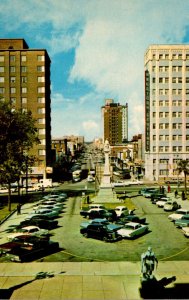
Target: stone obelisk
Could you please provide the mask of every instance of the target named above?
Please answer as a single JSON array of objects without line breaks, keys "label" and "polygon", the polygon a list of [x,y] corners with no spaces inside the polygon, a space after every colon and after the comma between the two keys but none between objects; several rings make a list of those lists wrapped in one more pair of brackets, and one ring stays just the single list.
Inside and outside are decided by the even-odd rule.
[{"label": "stone obelisk", "polygon": [[104,153],[105,157],[104,172],[102,177],[100,187],[97,195],[94,199],[93,197],[94,202],[104,203],[105,202],[116,202],[117,200],[116,194],[113,191],[111,181],[110,163],[109,156],[111,151],[110,146],[108,140],[106,140],[104,144]]}]

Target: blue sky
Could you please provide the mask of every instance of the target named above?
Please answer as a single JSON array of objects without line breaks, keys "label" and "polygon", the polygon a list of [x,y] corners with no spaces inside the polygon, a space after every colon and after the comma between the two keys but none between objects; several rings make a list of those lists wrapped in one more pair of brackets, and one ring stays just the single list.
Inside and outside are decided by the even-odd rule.
[{"label": "blue sky", "polygon": [[101,109],[106,98],[111,98],[122,104],[128,103],[129,111],[129,138],[136,134],[144,133],[144,53],[150,44],[176,44],[189,43],[189,0],[64,0],[0,0],[0,38],[24,38],[28,44],[30,48],[38,48],[47,49],[52,62],[51,66],[52,132],[52,137],[60,137],[64,135],[84,135],[86,141],[90,141],[97,137],[102,136],[102,126]]}]

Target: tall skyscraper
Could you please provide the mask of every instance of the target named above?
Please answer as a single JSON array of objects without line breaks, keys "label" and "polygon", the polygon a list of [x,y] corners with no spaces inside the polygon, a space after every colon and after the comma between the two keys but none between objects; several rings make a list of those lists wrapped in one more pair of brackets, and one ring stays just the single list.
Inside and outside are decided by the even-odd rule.
[{"label": "tall skyscraper", "polygon": [[33,116],[37,120],[36,125],[38,129],[39,137],[41,143],[39,145],[35,145],[31,151],[31,154],[36,155],[37,159],[36,165],[44,169],[49,165],[51,158],[51,110],[50,87],[50,66],[51,62],[47,52],[45,49],[30,49],[24,39],[0,39],[0,96],[1,100],[7,100],[11,102],[13,107],[20,108],[24,111],[31,111]]},{"label": "tall skyscraper", "polygon": [[105,104],[106,105],[101,108],[102,112],[104,131],[104,142],[107,138],[111,146],[112,145],[120,144],[124,141],[128,140],[128,105],[126,104],[125,106],[118,103],[114,103],[114,99],[107,99],[105,100]]},{"label": "tall skyscraper", "polygon": [[173,178],[178,178],[177,163],[179,159],[189,159],[189,45],[151,45],[147,50],[145,54],[145,174],[146,178],[151,180],[155,179],[157,180]]}]

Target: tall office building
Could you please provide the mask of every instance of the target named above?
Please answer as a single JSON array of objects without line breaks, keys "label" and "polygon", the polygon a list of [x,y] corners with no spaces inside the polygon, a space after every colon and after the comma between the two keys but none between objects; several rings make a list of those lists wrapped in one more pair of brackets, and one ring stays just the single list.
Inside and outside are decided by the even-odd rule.
[{"label": "tall office building", "polygon": [[147,179],[154,180],[169,179],[171,178],[178,179],[177,163],[179,159],[189,159],[189,45],[151,45],[147,50],[145,54],[145,175]]},{"label": "tall office building", "polygon": [[102,112],[104,131],[104,142],[107,138],[111,146],[112,145],[120,144],[124,141],[128,140],[128,105],[126,104],[125,106],[118,103],[114,103],[114,99],[107,99],[105,100],[105,104],[106,105],[101,108]]},{"label": "tall office building", "polygon": [[46,166],[49,165],[51,158],[51,110],[50,87],[50,66],[51,62],[46,50],[42,49],[30,49],[24,39],[0,39],[0,98],[10,101],[15,108],[20,108],[24,111],[31,111],[33,118],[37,119],[36,126],[38,128],[39,138],[41,143],[39,145],[35,145],[31,151],[31,154],[36,155],[37,159],[36,165],[45,171]]}]

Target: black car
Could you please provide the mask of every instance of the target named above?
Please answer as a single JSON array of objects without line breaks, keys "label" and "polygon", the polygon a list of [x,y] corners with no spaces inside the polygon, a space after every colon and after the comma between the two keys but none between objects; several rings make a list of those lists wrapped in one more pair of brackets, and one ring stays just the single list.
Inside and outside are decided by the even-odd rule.
[{"label": "black car", "polygon": [[151,201],[153,204],[157,204],[155,203],[160,200],[162,198],[166,197],[166,194],[162,193],[155,193],[154,195],[153,193],[151,197]]},{"label": "black car", "polygon": [[49,220],[44,217],[45,216],[40,216],[40,218],[36,216],[34,216],[30,219],[27,219],[20,222],[20,226],[28,226],[32,225],[40,227],[42,229],[46,229],[50,230],[56,228],[58,224],[58,221],[56,220]]},{"label": "black car", "polygon": [[124,224],[130,222],[134,222],[142,224],[145,224],[146,223],[146,219],[145,217],[141,218],[133,214],[129,214],[131,215],[128,215],[124,217],[119,219],[116,223],[117,224],[121,224],[119,225]]},{"label": "black car", "polygon": [[106,226],[108,225],[101,224],[98,224],[94,223],[96,224],[91,224],[86,227],[87,228],[82,228],[80,229],[80,233],[84,235],[87,238],[91,237],[92,238],[100,239],[107,242],[114,242],[121,239],[121,236],[117,233],[117,229],[110,229]]}]

